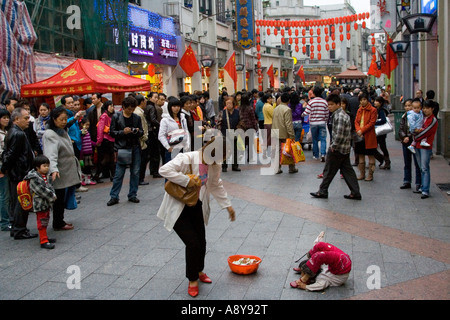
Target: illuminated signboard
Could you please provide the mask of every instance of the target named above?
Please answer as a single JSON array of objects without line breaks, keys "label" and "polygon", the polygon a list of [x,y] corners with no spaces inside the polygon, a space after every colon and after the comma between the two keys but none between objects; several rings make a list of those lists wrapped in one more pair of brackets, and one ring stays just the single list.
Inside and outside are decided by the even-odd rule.
[{"label": "illuminated signboard", "polygon": [[249,49],[255,45],[254,36],[254,27],[253,4],[253,0],[236,0],[236,11],[237,21],[236,25],[237,29],[237,44],[240,48],[245,49]]},{"label": "illuminated signboard", "polygon": [[437,12],[438,4],[438,0],[421,0],[421,9],[422,13],[433,14],[434,14]]},{"label": "illuminated signboard", "polygon": [[129,60],[137,62],[147,62],[156,64],[177,65],[178,58],[177,39],[174,22],[172,18],[167,18],[135,6],[129,5],[129,38],[128,42],[129,54]]}]

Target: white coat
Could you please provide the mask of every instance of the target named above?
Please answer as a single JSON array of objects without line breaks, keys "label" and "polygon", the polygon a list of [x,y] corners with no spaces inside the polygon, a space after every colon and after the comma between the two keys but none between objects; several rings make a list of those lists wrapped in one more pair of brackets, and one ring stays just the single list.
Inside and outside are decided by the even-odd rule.
[{"label": "white coat", "polygon": [[[202,186],[200,190],[199,199],[202,203],[203,214],[205,225],[208,224],[210,213],[210,195],[212,194],[216,200],[223,209],[231,206],[231,202],[228,198],[227,193],[223,186],[220,176],[221,172],[221,165],[214,164],[208,166],[208,178],[206,184]],[[190,167],[189,163],[192,163],[193,174],[199,175],[200,151],[184,153],[178,154],[175,158],[167,163],[159,169],[159,174],[170,181],[185,187],[188,185],[190,179],[186,174],[190,173]],[[173,227],[178,219],[185,205],[168,194],[165,193],[162,203],[157,214],[160,219],[164,220],[164,226],[168,231],[172,231]]]},{"label": "white coat", "polygon": [[[179,129],[177,122],[171,117],[169,113],[163,113],[162,118],[160,122],[160,126],[158,135],[158,139],[161,143],[167,150],[171,147],[168,142],[167,136],[171,132]],[[173,146],[175,150],[179,149],[190,150],[190,136],[187,125],[187,122],[184,114],[180,112],[180,122],[182,127],[186,132],[186,138],[180,143],[174,146]]]}]

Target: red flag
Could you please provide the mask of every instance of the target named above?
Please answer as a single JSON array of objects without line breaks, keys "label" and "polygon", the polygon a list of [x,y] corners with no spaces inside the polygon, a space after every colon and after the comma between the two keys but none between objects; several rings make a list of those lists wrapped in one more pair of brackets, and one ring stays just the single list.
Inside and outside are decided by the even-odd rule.
[{"label": "red flag", "polygon": [[200,69],[194,52],[190,44],[189,46],[185,52],[180,60],[179,64],[180,66],[189,77],[193,77],[191,76],[196,72],[200,71]]},{"label": "red flag", "polygon": [[388,79],[390,79],[392,71],[398,66],[398,60],[397,56],[392,49],[390,45],[393,41],[387,32],[385,31],[387,39],[386,50],[385,72],[386,76],[387,74]]},{"label": "red flag", "polygon": [[303,83],[304,86],[305,84],[305,75],[303,66],[302,64],[298,71],[297,75],[302,79]]},{"label": "red flag", "polygon": [[228,60],[224,67],[224,68],[228,73],[234,82],[234,87],[236,92],[237,86],[237,74],[235,56],[235,52],[233,52],[233,53]]},{"label": "red flag", "polygon": [[270,82],[270,87],[274,87],[274,74],[273,63],[268,70],[267,75],[269,76]]}]

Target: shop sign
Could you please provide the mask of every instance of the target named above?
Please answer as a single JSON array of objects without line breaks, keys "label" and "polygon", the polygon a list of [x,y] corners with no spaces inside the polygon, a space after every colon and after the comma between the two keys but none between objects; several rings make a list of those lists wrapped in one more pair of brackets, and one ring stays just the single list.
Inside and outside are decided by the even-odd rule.
[{"label": "shop sign", "polygon": [[252,0],[236,0],[237,32],[237,45],[241,48],[245,50],[252,48],[254,45],[254,27],[253,4]]},{"label": "shop sign", "polygon": [[424,13],[429,14],[433,14],[437,12],[438,0],[421,0],[421,12]]}]

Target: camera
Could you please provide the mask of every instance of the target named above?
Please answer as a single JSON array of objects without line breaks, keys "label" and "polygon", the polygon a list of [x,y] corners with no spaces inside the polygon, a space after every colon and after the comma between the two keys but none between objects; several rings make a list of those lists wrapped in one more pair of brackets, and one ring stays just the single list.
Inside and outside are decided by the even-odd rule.
[{"label": "camera", "polygon": [[139,129],[137,128],[133,128],[132,131],[134,134],[138,133]]}]

